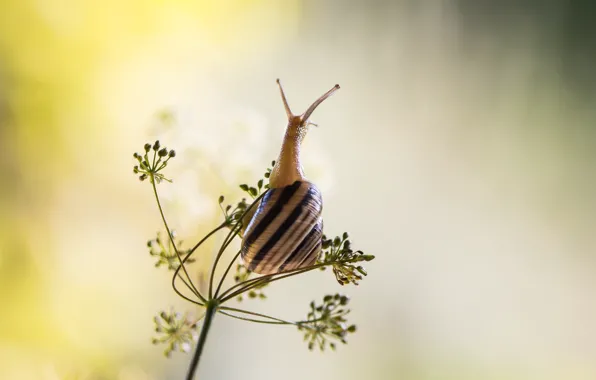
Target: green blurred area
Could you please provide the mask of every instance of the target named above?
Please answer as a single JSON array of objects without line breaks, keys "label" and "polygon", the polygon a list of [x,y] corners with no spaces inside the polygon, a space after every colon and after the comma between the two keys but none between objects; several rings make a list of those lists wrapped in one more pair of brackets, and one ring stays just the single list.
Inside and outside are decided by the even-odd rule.
[{"label": "green blurred area", "polygon": [[[326,190],[326,226],[351,233],[361,248],[378,256],[367,281],[353,293],[360,304],[359,338],[336,354],[308,355],[293,331],[279,337],[267,330],[223,322],[208,343],[212,349],[204,370],[206,378],[261,378],[269,360],[276,362],[270,376],[301,367],[286,378],[303,378],[312,364],[312,377],[440,379],[592,379],[596,374],[595,238],[596,212],[596,72],[596,30],[593,3],[556,1],[399,1],[395,2],[228,0],[224,1],[133,1],[3,0],[0,10],[0,379],[178,379],[189,357],[179,356],[168,361],[150,343],[152,314],[171,304],[179,305],[163,274],[154,269],[143,244],[161,227],[150,192],[132,176],[132,153],[157,137],[179,152],[175,183],[164,190],[173,221],[191,241],[217,221],[216,196],[234,194],[232,186],[256,179],[277,151],[285,120],[273,80],[280,76],[296,109],[338,81],[343,90],[312,117],[322,126],[308,135],[306,169]],[[309,300],[289,285],[278,292],[279,300],[289,293],[306,306]],[[245,346],[259,343],[265,358],[245,352]],[[155,116],[163,109],[174,112],[167,124]],[[313,290],[330,284],[313,281],[303,288]],[[294,298],[277,305],[294,310]],[[230,355],[239,367],[228,369]]]}]

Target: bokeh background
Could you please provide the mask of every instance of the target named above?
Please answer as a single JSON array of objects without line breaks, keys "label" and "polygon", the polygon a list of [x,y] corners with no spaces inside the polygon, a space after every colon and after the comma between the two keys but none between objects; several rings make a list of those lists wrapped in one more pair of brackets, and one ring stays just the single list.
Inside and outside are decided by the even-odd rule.
[{"label": "bokeh background", "polygon": [[[182,378],[190,356],[181,354],[165,359],[161,348],[151,345],[153,315],[171,306],[192,310],[174,295],[165,272],[154,268],[144,243],[162,228],[149,185],[134,178],[132,153],[156,138],[179,154],[167,169],[175,183],[160,185],[170,222],[185,240],[193,242],[218,221],[217,196],[240,197],[236,184],[255,181],[277,155],[286,119],[274,80],[281,77],[294,110],[300,111],[337,82],[343,88],[315,112],[312,119],[320,125],[306,137],[303,155],[306,175],[321,187],[325,200],[325,230],[330,236],[349,230],[355,247],[377,256],[361,286],[340,289],[330,272],[315,273],[277,284],[268,291],[269,300],[247,306],[296,320],[305,315],[309,301],[339,290],[350,295],[358,331],[337,353],[309,352],[296,329],[240,323],[221,316],[216,319],[200,369],[201,379],[552,379],[579,380],[596,378],[596,39],[595,8],[589,1],[406,1],[132,0],[128,1],[1,0],[0,11],[0,380],[108,379],[137,380]],[[212,256],[217,240],[205,248],[193,272],[197,277]]]}]

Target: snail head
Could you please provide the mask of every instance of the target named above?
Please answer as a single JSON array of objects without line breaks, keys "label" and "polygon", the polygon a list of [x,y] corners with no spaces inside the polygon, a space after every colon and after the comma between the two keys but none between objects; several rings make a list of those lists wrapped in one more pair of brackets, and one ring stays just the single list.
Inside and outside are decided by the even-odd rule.
[{"label": "snail head", "polygon": [[309,119],[311,115],[318,106],[341,87],[337,84],[311,104],[311,105],[305,112],[300,115],[294,115],[291,110],[288,103],[282,86],[279,79],[277,79],[277,84],[278,84],[283,102],[288,119],[287,133],[293,136],[297,136],[300,142],[305,136],[309,125],[317,125],[310,122]]}]

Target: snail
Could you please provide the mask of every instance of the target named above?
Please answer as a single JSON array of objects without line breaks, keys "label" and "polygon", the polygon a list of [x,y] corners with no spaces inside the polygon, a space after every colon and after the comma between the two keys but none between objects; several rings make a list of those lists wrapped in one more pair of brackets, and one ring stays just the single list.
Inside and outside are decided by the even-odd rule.
[{"label": "snail", "polygon": [[305,178],[300,161],[300,147],[309,126],[314,124],[309,122],[309,117],[318,106],[340,88],[338,84],[319,98],[301,115],[294,115],[290,109],[282,86],[278,78],[277,82],[288,119],[288,122],[280,152],[269,178],[269,190],[253,208],[254,212],[242,219],[245,226],[241,248],[241,259],[248,270],[261,274],[272,274],[315,264],[321,250],[323,221],[322,216],[322,196],[318,188]]}]

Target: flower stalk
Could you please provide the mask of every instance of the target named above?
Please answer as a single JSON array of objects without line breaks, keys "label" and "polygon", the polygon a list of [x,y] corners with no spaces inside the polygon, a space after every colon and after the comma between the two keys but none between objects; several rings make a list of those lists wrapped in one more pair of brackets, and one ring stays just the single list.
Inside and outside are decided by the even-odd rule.
[{"label": "flower stalk", "polygon": [[187,373],[186,380],[193,380],[206,342],[207,336],[211,326],[213,318],[217,312],[218,308],[218,300],[209,300],[206,305],[206,309],[200,335]]}]

